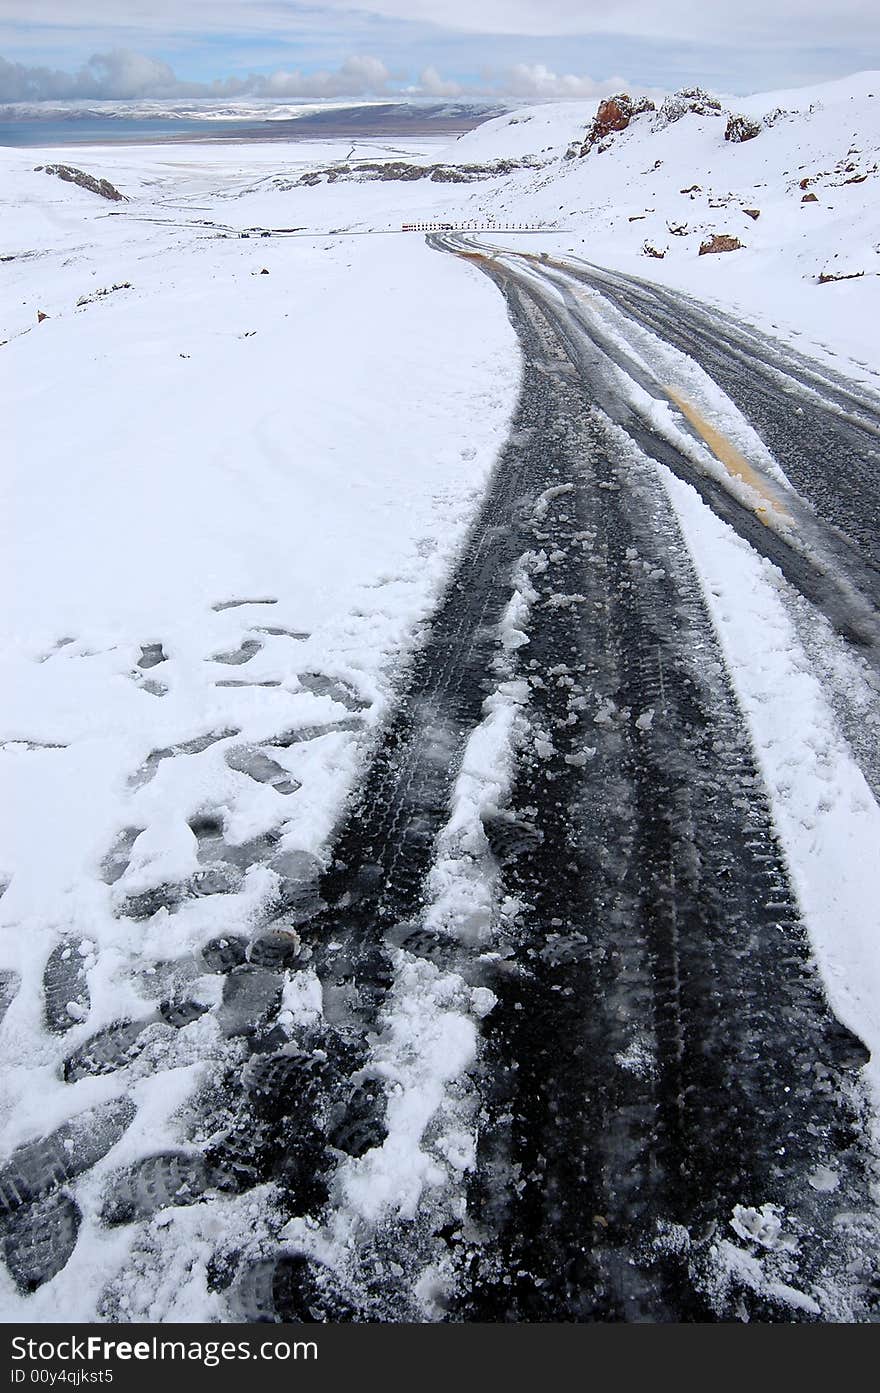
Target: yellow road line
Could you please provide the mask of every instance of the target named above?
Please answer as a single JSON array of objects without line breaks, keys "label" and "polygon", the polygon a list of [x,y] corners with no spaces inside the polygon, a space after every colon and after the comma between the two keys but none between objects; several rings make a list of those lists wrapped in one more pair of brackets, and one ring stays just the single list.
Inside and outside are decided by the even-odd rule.
[{"label": "yellow road line", "polygon": [[[731,476],[740,480],[761,497],[765,502],[754,507],[755,513],[765,525],[769,525],[768,511],[787,524],[793,522],[790,514],[767,480],[756,472],[737,448],[723,433],[706,420],[692,403],[673,387],[663,386],[666,395],[679,409]],[[535,253],[513,252],[516,257],[564,271],[569,269],[565,264]],[[478,261],[492,261],[491,257],[477,251],[459,251],[458,255]]]},{"label": "yellow road line", "polygon": [[752,468],[741,453],[726,436],[704,419],[694,405],[676,389],[666,386],[664,390],[669,398],[679,409],[709,447],[719,461],[733,477],[738,478],[765,500],[764,505],[758,505],[754,510],[763,522],[767,522],[766,514],[768,509],[787,522],[791,522],[791,516],[766,480]]}]

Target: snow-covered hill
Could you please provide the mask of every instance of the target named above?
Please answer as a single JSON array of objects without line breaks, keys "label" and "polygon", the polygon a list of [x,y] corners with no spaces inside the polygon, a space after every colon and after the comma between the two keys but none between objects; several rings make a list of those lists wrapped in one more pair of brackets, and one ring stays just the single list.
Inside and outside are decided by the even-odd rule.
[{"label": "snow-covered hill", "polygon": [[[533,154],[546,161],[538,172],[515,171],[501,184],[476,190],[466,201],[466,215],[486,211],[500,220],[544,221],[566,230],[553,238],[554,249],[574,251],[589,260],[685,287],[699,295],[737,305],[752,316],[780,317],[785,324],[866,361],[877,358],[877,324],[880,313],[880,73],[867,73],[814,87],[718,101],[717,111],[694,112],[686,100],[634,116],[624,130],[610,132],[579,153],[595,113],[595,104],[569,103],[527,109],[489,121],[454,144],[460,155]],[[755,135],[745,140],[724,139],[732,114],[754,121]],[[733,251],[700,254],[700,248],[719,235],[742,244]]]}]

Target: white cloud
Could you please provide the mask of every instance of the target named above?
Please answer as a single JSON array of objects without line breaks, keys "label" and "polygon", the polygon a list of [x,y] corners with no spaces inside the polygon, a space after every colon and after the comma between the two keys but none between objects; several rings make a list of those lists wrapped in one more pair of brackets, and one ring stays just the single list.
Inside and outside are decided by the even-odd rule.
[{"label": "white cloud", "polygon": [[310,73],[279,70],[267,76],[253,74],[244,78],[227,78],[205,83],[179,80],[170,65],[129,49],[117,49],[93,55],[78,71],[71,73],[42,67],[11,63],[0,57],[0,102],[28,102],[44,100],[87,100],[229,96],[243,95],[311,98],[358,97],[387,93],[390,74],[383,61],[369,55],[356,55],[345,60],[338,68]]},{"label": "white cloud", "polygon": [[338,69],[305,74],[297,70],[289,72],[280,70],[268,76],[250,79],[246,89],[250,94],[277,97],[292,97],[315,98],[372,95],[385,93],[390,76],[389,71],[379,59],[367,55],[348,58]]},{"label": "white cloud", "polygon": [[433,96],[443,98],[452,98],[462,94],[463,88],[461,84],[455,81],[443,78],[434,66],[428,66],[420,73],[418,88],[414,89],[427,96]]},{"label": "white cloud", "polygon": [[127,50],[114,50],[110,52],[94,55],[79,75],[79,79],[86,84],[93,84],[105,97],[136,97],[154,94],[177,86],[177,79],[169,65],[143,54]]},{"label": "white cloud", "polygon": [[91,99],[178,95],[182,87],[171,68],[166,64],[139,53],[118,49],[92,56],[77,72],[71,73],[40,66],[30,66],[9,62],[0,56],[0,101],[23,101],[75,97]]},{"label": "white cloud", "polygon": [[501,71],[487,73],[480,83],[463,83],[443,75],[433,64],[422,69],[417,83],[401,88],[382,59],[368,54],[352,55],[337,67],[312,72],[280,68],[271,73],[221,78],[208,82],[181,81],[168,64],[131,50],[117,49],[94,55],[74,73],[0,60],[0,102],[31,102],[43,100],[83,100],[196,97],[231,98],[241,96],[312,99],[404,95],[450,99],[462,96],[510,97],[535,100],[559,98],[598,98],[626,88],[626,79],[615,77],[599,81],[585,75],[557,74],[544,64],[519,64]]},{"label": "white cloud", "polygon": [[543,64],[517,64],[506,73],[499,84],[499,89],[507,95],[539,99],[548,98],[586,99],[603,97],[627,89],[628,84],[624,78],[616,77],[601,81],[597,81],[588,76],[580,76],[572,74],[560,75],[553,72]]}]

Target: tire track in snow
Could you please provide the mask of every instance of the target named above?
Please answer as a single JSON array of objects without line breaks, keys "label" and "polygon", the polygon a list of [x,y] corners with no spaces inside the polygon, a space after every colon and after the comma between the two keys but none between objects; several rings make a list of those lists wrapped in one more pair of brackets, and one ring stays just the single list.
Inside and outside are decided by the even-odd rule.
[{"label": "tire track in snow", "polygon": [[[534,531],[550,565],[533,579],[538,595],[524,669],[533,686],[530,714],[536,739],[522,762],[510,809],[542,829],[540,851],[509,860],[505,888],[523,904],[514,975],[499,976],[481,1066],[485,1116],[469,1218],[484,1235],[478,1244],[461,1234],[460,1319],[856,1319],[871,1307],[869,1251],[876,1240],[859,1090],[850,1083],[867,1052],[831,1015],[821,990],[743,723],[677,522],[651,467],[589,413],[592,382],[575,389],[562,373],[555,376],[558,410],[578,439],[558,478],[576,487]],[[558,324],[548,321],[542,354],[552,358]],[[526,310],[532,325],[548,311],[544,299]],[[556,354],[571,350],[561,335]]]}]

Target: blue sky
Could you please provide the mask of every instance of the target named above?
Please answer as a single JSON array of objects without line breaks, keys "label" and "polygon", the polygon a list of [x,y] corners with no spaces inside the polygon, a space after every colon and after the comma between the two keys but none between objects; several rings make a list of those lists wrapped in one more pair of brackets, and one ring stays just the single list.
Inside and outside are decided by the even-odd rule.
[{"label": "blue sky", "polygon": [[480,95],[530,98],[601,95],[625,82],[634,88],[667,89],[698,82],[731,93],[798,85],[880,65],[878,5],[861,0],[675,0],[391,0],[326,0],[304,3],[300,0],[0,0],[0,99],[267,95],[280,98],[381,96],[409,90],[426,95]]}]

